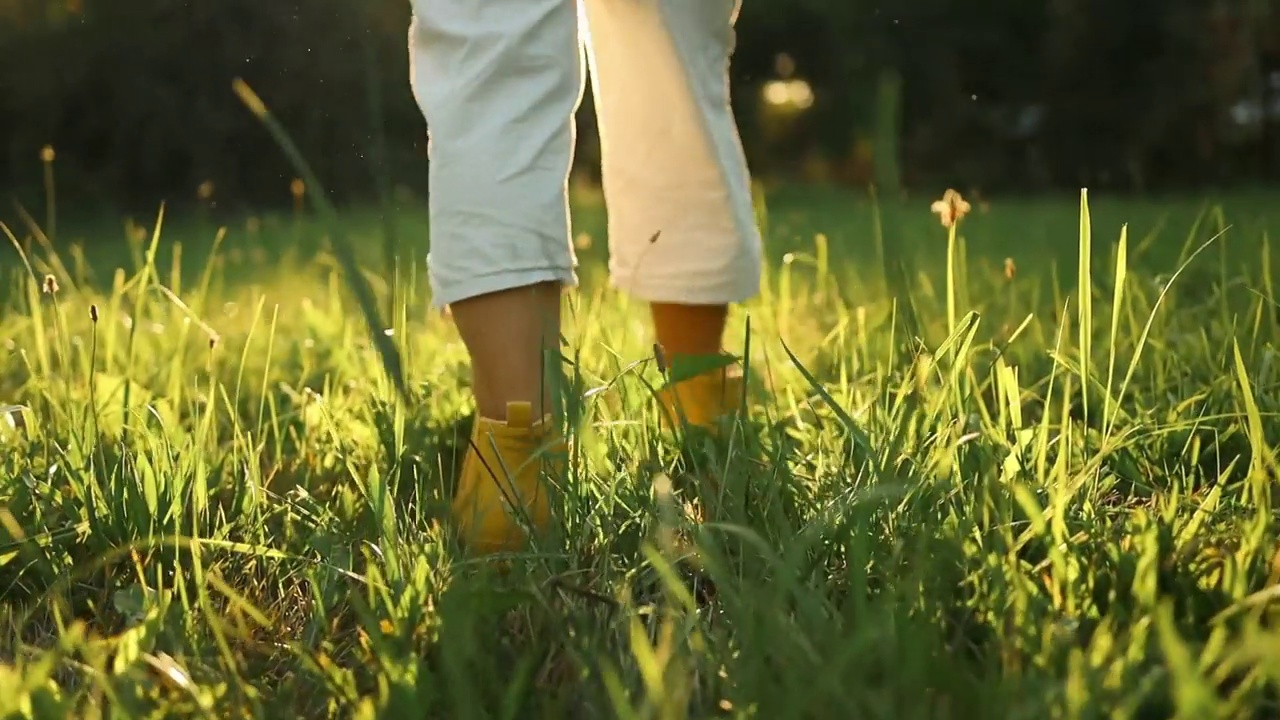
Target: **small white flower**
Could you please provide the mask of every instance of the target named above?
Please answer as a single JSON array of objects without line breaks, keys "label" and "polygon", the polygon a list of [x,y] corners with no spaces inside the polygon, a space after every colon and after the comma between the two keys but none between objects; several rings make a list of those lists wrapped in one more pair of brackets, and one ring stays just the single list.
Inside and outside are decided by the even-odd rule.
[{"label": "small white flower", "polygon": [[956,190],[948,189],[940,200],[935,201],[931,206],[931,212],[939,216],[939,220],[944,227],[950,228],[959,223],[971,210],[971,206]]}]

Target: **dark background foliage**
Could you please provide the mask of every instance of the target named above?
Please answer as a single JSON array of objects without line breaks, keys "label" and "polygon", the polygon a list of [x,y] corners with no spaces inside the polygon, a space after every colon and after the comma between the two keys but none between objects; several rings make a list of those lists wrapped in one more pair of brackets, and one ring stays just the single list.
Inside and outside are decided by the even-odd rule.
[{"label": "dark background foliage", "polygon": [[[1184,189],[1274,181],[1280,157],[1280,14],[1267,1],[1235,0],[746,0],[740,20],[734,98],[753,165],[764,176],[864,185],[874,180],[931,189],[944,185],[1004,192],[1101,187],[1115,192]],[[60,195],[116,209],[193,200],[200,185],[210,182],[223,206],[287,203],[292,172],[263,129],[231,93],[231,79],[243,76],[283,120],[337,201],[357,201],[373,196],[381,172],[407,192],[426,190],[425,128],[408,90],[406,41],[408,0],[0,0],[0,188],[22,196],[40,188],[42,147],[56,147]],[[787,77],[808,83],[814,100],[808,108],[781,107],[763,100],[766,84]],[[581,170],[589,177],[597,154],[589,96],[582,117]]]}]

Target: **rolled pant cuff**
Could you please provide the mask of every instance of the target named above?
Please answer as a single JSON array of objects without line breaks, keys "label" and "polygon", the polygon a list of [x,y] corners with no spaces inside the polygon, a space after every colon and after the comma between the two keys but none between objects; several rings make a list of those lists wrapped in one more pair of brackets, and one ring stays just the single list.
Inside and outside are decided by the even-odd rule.
[{"label": "rolled pant cuff", "polygon": [[611,276],[611,284],[617,289],[642,302],[693,305],[723,305],[743,303],[752,299],[760,293],[761,277],[735,279],[714,283],[690,283],[667,281],[644,280],[632,273]]},{"label": "rolled pant cuff", "polygon": [[558,282],[565,288],[575,287],[578,283],[577,275],[572,269],[554,268],[537,268],[501,271],[461,280],[442,282],[432,278],[432,306],[439,310],[458,302],[482,295],[549,282]]}]

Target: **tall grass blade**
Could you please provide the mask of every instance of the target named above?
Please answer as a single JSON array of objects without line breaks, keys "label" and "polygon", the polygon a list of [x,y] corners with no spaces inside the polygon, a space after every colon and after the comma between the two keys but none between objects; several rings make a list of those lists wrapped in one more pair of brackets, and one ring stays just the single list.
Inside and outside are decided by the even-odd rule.
[{"label": "tall grass blade", "polygon": [[1120,325],[1123,309],[1125,284],[1127,280],[1128,247],[1128,225],[1122,227],[1120,241],[1117,249],[1114,285],[1112,303],[1112,319],[1109,336],[1108,369],[1103,419],[1103,437],[1109,436],[1116,409],[1112,396],[1112,390],[1116,360],[1119,344]]},{"label": "tall grass blade", "polygon": [[1086,189],[1081,189],[1078,243],[1079,253],[1077,300],[1081,393],[1084,420],[1087,426],[1089,418],[1089,387],[1090,389],[1093,325],[1092,290],[1092,241],[1091,220]]},{"label": "tall grass blade", "polygon": [[386,335],[374,292],[364,276],[348,239],[336,222],[337,214],[313,171],[282,125],[271,113],[261,98],[241,78],[233,81],[233,89],[244,105],[263,123],[292,164],[308,188],[315,188],[308,195],[331,233],[336,254],[345,274],[346,280],[355,295],[368,326],[370,337],[379,354],[385,371],[391,379],[402,398],[408,401],[409,395],[404,373],[402,359],[393,339]]}]

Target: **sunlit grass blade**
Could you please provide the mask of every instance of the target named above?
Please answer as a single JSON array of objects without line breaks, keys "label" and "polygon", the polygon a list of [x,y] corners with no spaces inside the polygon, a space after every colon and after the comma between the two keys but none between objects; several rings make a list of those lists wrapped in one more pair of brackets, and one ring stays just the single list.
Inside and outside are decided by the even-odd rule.
[{"label": "sunlit grass blade", "polygon": [[1107,381],[1103,415],[1103,434],[1104,438],[1110,434],[1114,411],[1112,392],[1116,358],[1119,347],[1120,324],[1124,306],[1124,290],[1127,279],[1128,249],[1128,236],[1127,225],[1122,228],[1116,255],[1116,263],[1112,305],[1112,319],[1109,336]]},{"label": "sunlit grass blade", "polygon": [[957,224],[953,223],[948,227],[946,285],[947,332],[949,337],[955,336],[957,332],[957,296],[958,292],[957,285],[958,281],[957,236]]},{"label": "sunlit grass blade", "polygon": [[853,418],[830,394],[821,383],[783,341],[782,347],[794,366],[803,376],[812,391],[819,395],[837,416],[846,430],[866,456],[877,478],[881,480],[889,479],[876,451],[873,447],[869,437]]},{"label": "sunlit grass blade", "polygon": [[129,330],[125,368],[127,381],[124,386],[121,410],[121,427],[124,432],[128,431],[129,413],[134,383],[128,376],[135,367],[137,347],[137,338],[145,314],[150,282],[154,279],[156,254],[158,249],[165,219],[165,209],[163,204],[159,210],[142,267],[139,275],[137,297],[133,309],[133,320]]},{"label": "sunlit grass blade", "polygon": [[1088,202],[1087,189],[1082,189],[1080,195],[1080,206],[1078,244],[1078,273],[1077,300],[1081,397],[1083,417],[1087,425],[1089,416],[1089,394],[1091,371],[1093,325],[1092,282],[1092,237],[1091,220]]},{"label": "sunlit grass blade", "polygon": [[1147,320],[1135,346],[1123,381],[1116,396],[1115,402],[1119,404],[1124,397],[1138,367],[1159,310],[1174,284],[1181,275],[1199,255],[1220,237],[1221,233],[1213,236],[1194,250],[1179,266],[1162,288],[1148,316]]},{"label": "sunlit grass blade", "polygon": [[263,100],[242,79],[235,79],[233,89],[246,107],[264,124],[305,183],[313,191],[308,193],[330,232],[337,257],[343,268],[346,281],[355,295],[368,326],[370,339],[380,356],[384,368],[402,397],[407,400],[409,396],[401,355],[393,339],[384,333],[386,326],[382,321],[374,292],[364,276],[348,239],[336,221],[337,214],[318,179],[282,125],[270,112]]},{"label": "sunlit grass blade", "polygon": [[1240,392],[1240,398],[1244,405],[1247,424],[1247,433],[1251,448],[1251,459],[1249,477],[1249,484],[1255,496],[1252,501],[1260,507],[1269,507],[1273,477],[1270,473],[1274,468],[1272,452],[1266,439],[1262,416],[1237,342],[1234,339],[1232,345],[1234,368]]}]

